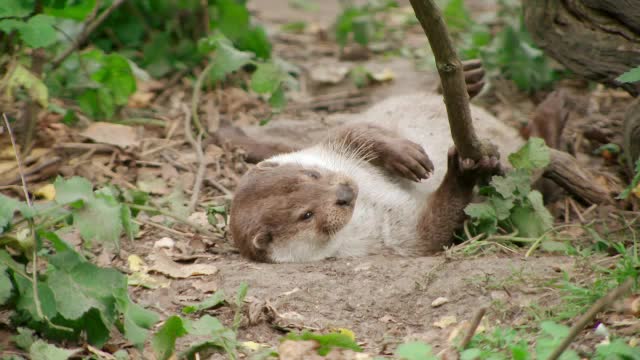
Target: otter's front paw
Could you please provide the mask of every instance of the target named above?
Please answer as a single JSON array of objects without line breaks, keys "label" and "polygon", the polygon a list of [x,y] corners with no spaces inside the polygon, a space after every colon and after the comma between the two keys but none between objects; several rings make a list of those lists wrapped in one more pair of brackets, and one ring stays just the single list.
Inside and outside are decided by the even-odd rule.
[{"label": "otter's front paw", "polygon": [[378,161],[380,161],[383,167],[392,173],[406,178],[410,180],[418,182],[422,179],[426,179],[430,177],[433,172],[434,168],[433,164],[424,150],[423,147],[409,140],[400,138],[394,138],[383,142],[382,147],[375,152],[378,154]]},{"label": "otter's front paw", "polygon": [[455,147],[451,147],[448,152],[448,171],[447,175],[452,177],[458,181],[461,185],[473,186],[481,179],[485,179],[494,175],[500,174],[502,170],[498,156],[488,156],[484,157],[478,161],[469,158],[463,159],[460,157]]}]

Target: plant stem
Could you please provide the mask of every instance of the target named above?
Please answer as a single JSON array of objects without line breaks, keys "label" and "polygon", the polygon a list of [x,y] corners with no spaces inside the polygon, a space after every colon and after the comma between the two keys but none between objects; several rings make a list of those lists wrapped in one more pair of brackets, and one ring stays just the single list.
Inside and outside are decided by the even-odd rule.
[{"label": "plant stem", "polygon": [[131,208],[143,211],[152,212],[156,212],[180,222],[193,228],[202,233],[210,236],[215,237],[214,233],[199,225],[192,222],[185,218],[167,211],[160,208],[155,207],[151,206],[141,205],[130,203],[122,203]]},{"label": "plant stem", "polygon": [[198,76],[194,85],[193,95],[191,101],[191,105],[192,119],[194,124],[198,130],[198,133],[206,135],[207,134],[202,125],[199,119],[198,112],[198,104],[200,97],[202,85],[206,76],[208,75],[211,69],[215,63],[211,60]]},{"label": "plant stem", "polygon": [[591,307],[571,328],[568,335],[563,341],[553,352],[546,360],[557,360],[569,346],[582,329],[600,312],[618,298],[630,290],[634,282],[632,277],[629,277],[625,282],[594,303]]},{"label": "plant stem", "polygon": [[52,62],[51,68],[55,69],[69,56],[80,47],[80,46],[96,28],[106,20],[106,18],[122,4],[123,4],[125,0],[114,0],[110,6],[104,11],[94,20],[86,24],[83,30],[68,48],[56,58]]},{"label": "plant stem", "polygon": [[469,103],[469,98],[466,88],[462,64],[457,55],[440,11],[433,0],[409,0],[427,37],[435,59],[442,86],[442,90],[454,143],[461,157],[477,160],[488,154],[490,150],[480,142],[475,132],[472,121]]}]

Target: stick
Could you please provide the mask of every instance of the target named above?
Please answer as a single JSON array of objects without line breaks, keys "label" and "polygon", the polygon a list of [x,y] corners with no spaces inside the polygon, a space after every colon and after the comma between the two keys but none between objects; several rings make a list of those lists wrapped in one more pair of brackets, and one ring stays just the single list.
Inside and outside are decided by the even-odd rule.
[{"label": "stick", "polygon": [[583,328],[600,312],[614,301],[625,293],[630,290],[634,282],[630,276],[623,284],[609,292],[608,294],[601,298],[595,303],[591,307],[571,328],[568,335],[564,340],[553,352],[546,360],[557,360],[572,342]]},{"label": "stick", "polygon": [[112,4],[104,11],[93,21],[87,24],[83,30],[74,41],[69,48],[68,48],[61,54],[57,58],[52,61],[52,69],[56,69],[63,61],[75,51],[79,48],[79,47],[96,28],[106,20],[106,18],[122,4],[123,4],[125,0],[114,0]]},{"label": "stick", "polygon": [[466,89],[462,65],[453,46],[441,13],[433,0],[410,0],[413,9],[424,30],[435,58],[437,68],[441,80],[444,100],[446,107],[453,140],[462,158],[470,158],[476,160],[496,151],[488,146],[480,142],[476,134],[473,126],[469,104],[469,99]]},{"label": "stick", "polygon": [[[71,331],[71,329],[61,326],[52,323],[48,317],[43,312],[39,295],[37,283],[38,267],[38,251],[35,239],[35,226],[32,219],[28,220],[31,236],[34,236],[34,243],[32,251],[32,282],[33,300],[36,310],[37,315],[47,323],[51,327],[64,331]],[[18,149],[16,145],[14,136],[8,119],[5,113],[3,113],[4,122],[8,132],[15,155],[19,171],[26,202],[30,209],[32,208],[32,204],[27,187],[26,181],[22,169],[22,164]]]},{"label": "stick", "polygon": [[196,205],[202,185],[205,172],[207,165],[202,148],[202,138],[203,132],[199,133],[197,141],[194,139],[191,127],[191,118],[193,114],[191,114],[188,107],[183,104],[184,109],[183,110],[185,115],[184,126],[185,136],[193,148],[196,154],[196,159],[198,166],[193,186],[191,198],[188,207],[189,213],[192,213],[195,209]]},{"label": "stick", "polygon": [[482,319],[486,312],[486,307],[482,307],[477,311],[472,320],[471,325],[466,334],[462,342],[461,343],[461,348],[464,349],[468,346],[476,331]]}]

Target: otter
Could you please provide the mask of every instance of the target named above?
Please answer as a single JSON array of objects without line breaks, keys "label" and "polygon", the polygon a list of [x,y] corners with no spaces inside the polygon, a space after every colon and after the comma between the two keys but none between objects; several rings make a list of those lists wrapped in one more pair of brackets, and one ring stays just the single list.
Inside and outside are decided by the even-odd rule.
[{"label": "otter", "polygon": [[[441,95],[425,93],[392,97],[377,104],[345,124],[333,130],[319,143],[303,149],[276,154],[259,162],[241,178],[232,201],[230,215],[230,233],[242,256],[259,262],[305,262],[337,257],[356,257],[368,255],[392,253],[404,256],[421,256],[435,253],[452,244],[454,231],[465,221],[464,209],[472,200],[477,182],[499,172],[502,166],[500,161],[525,143],[518,132],[476,106],[470,105],[479,138],[489,139],[498,146],[499,151],[478,161],[461,158],[453,145],[445,107]],[[477,65],[464,69],[468,92],[472,97],[482,85]]]}]

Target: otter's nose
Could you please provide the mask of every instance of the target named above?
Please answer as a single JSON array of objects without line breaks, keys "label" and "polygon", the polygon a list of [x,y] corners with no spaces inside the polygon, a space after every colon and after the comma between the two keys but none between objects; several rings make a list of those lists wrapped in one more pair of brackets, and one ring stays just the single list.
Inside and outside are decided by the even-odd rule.
[{"label": "otter's nose", "polygon": [[337,194],[337,199],[336,204],[342,206],[347,206],[351,205],[355,197],[355,193],[353,189],[348,185],[342,184],[338,185],[336,196]]}]

